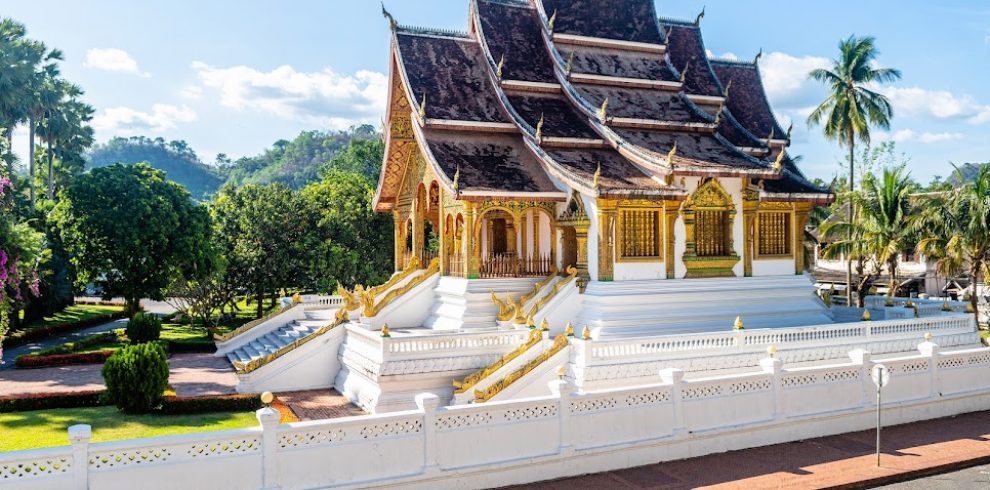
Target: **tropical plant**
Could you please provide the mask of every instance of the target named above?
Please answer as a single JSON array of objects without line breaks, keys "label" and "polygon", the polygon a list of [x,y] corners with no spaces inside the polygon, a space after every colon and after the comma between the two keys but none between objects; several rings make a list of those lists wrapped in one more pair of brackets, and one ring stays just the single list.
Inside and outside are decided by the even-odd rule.
[{"label": "tropical plant", "polygon": [[155,314],[139,312],[134,315],[128,322],[126,328],[126,334],[131,343],[136,344],[151,342],[159,340],[162,328],[162,320]]},{"label": "tropical plant", "polygon": [[167,384],[169,373],[169,367],[165,350],[160,343],[152,342],[123,347],[108,358],[102,369],[102,374],[105,381],[107,399],[125,413],[141,413],[150,411],[161,404]]},{"label": "tropical plant", "polygon": [[[871,138],[870,125],[888,130],[893,116],[893,109],[888,99],[874,90],[873,85],[899,80],[901,76],[900,70],[876,67],[876,62],[879,52],[875,45],[875,38],[851,36],[839,43],[840,56],[832,62],[832,67],[812,70],[809,77],[826,85],[830,95],[808,116],[807,123],[810,127],[822,125],[825,138],[847,147],[849,154],[849,192],[855,192],[855,145],[857,141],[869,144]],[[847,284],[852,284],[852,260],[847,263]],[[855,216],[854,199],[848,199],[849,207],[847,216]],[[847,290],[847,298],[851,304],[851,286]]]},{"label": "tropical plant", "polygon": [[917,225],[924,233],[917,246],[918,253],[936,259],[936,267],[940,274],[950,276],[965,272],[969,277],[973,290],[970,299],[973,308],[979,318],[978,284],[990,275],[990,165],[983,165],[971,179],[965,179],[958,168],[956,177],[961,184],[948,192],[924,195],[920,197],[922,204],[918,207],[923,211]]},{"label": "tropical plant", "polygon": [[6,331],[16,317],[16,313],[28,296],[39,296],[37,266],[44,256],[43,235],[32,229],[28,223],[18,218],[17,214],[13,212],[14,205],[11,179],[0,172],[0,348]]}]

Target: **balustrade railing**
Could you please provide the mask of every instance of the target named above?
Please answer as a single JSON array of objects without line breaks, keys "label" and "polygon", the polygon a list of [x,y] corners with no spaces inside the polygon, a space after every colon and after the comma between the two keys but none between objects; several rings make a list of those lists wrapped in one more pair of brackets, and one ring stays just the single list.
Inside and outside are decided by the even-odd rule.
[{"label": "balustrade railing", "polygon": [[521,257],[510,254],[497,254],[482,258],[479,271],[481,278],[526,277],[542,277],[550,274],[553,267],[552,258],[548,255],[536,257]]},{"label": "balustrade railing", "polygon": [[446,273],[448,276],[459,277],[465,277],[465,266],[462,254],[455,254],[447,257],[447,268]]}]

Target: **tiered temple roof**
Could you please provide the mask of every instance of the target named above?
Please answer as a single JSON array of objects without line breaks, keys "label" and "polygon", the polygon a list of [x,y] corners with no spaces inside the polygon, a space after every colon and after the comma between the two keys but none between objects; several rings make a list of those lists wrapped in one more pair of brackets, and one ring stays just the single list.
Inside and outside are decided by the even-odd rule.
[{"label": "tiered temple roof", "polygon": [[403,146],[414,140],[448,189],[464,199],[511,195],[519,198],[563,200],[566,196],[554,186],[554,180],[601,197],[646,196],[683,200],[687,195],[675,175],[744,176],[776,199],[829,201],[832,194],[811,184],[784,152],[789,140],[775,119],[766,98],[756,64],[708,59],[698,21],[688,22],[658,18],[652,0],[471,0],[471,13],[467,34],[393,26],[393,82],[390,119],[409,117],[413,131],[389,131],[389,155],[376,198],[376,208],[387,211],[395,200],[401,180],[395,177],[406,164]]}]

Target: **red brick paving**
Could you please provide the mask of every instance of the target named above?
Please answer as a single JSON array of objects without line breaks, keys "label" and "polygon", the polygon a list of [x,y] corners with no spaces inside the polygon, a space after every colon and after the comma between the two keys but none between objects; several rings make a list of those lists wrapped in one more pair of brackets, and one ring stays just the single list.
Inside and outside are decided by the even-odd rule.
[{"label": "red brick paving", "polygon": [[191,354],[175,354],[169,358],[170,370],[169,384],[174,388],[178,396],[198,396],[231,394],[236,393],[237,376],[229,361],[225,358],[206,353],[195,353]]},{"label": "red brick paving", "polygon": [[278,398],[285,404],[302,420],[313,420],[337,418],[355,415],[367,415],[362,409],[352,404],[335,390],[309,390],[311,391],[283,392],[278,393]]},{"label": "red brick paving", "polygon": [[512,489],[598,489],[602,488],[676,490],[699,488],[726,490],[860,488],[918,477],[968,466],[990,462],[990,412],[978,412],[955,417],[885,428],[881,468],[876,466],[874,448],[875,432],[866,431],[712,455],[548,482],[512,487]]}]

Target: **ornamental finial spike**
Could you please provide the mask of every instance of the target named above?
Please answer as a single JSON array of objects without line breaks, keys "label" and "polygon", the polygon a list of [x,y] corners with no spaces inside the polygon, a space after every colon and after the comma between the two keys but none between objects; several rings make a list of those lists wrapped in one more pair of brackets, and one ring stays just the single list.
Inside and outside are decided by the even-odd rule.
[{"label": "ornamental finial spike", "polygon": [[783,161],[786,153],[784,149],[781,149],[773,165],[773,172],[780,172],[783,167]]},{"label": "ornamental finial spike", "polygon": [[388,12],[383,1],[381,4],[383,16],[387,19],[391,30],[395,31],[397,27],[397,23],[393,16]]},{"label": "ornamental finial spike", "polygon": [[538,141],[542,140],[542,132],[545,121],[545,115],[541,112],[541,117],[537,123],[536,128],[535,137]]},{"label": "ornamental finial spike", "polygon": [[789,126],[786,135],[788,140],[792,139],[791,138],[794,126],[793,120]]},{"label": "ornamental finial spike", "polygon": [[862,314],[861,320],[865,322],[871,321],[871,314],[869,310],[870,309],[864,309],[863,316]]},{"label": "ornamental finial spike", "polygon": [[541,323],[540,330],[545,332],[549,332],[550,330],[550,326],[548,320],[544,318]]},{"label": "ornamental finial spike", "polygon": [[568,57],[565,67],[565,73],[570,74],[572,70],[574,57],[575,55],[575,51],[571,51]]},{"label": "ornamental finial spike", "polygon": [[422,96],[422,99],[418,108],[418,113],[421,118],[425,118],[426,116],[426,93],[424,92]]},{"label": "ornamental finial spike", "polygon": [[754,58],[753,64],[757,64],[763,56],[764,52],[762,46],[759,51]]},{"label": "ornamental finial spike", "polygon": [[381,337],[384,338],[389,338],[391,337],[389,327],[387,323],[383,325],[381,332]]},{"label": "ornamental finial spike", "polygon": [[606,123],[608,118],[608,107],[609,99],[606,97],[603,101],[600,107],[597,112],[597,117],[601,123]]},{"label": "ornamental finial spike", "polygon": [[452,182],[452,188],[456,191],[460,190],[459,189],[460,166],[460,164],[456,168],[454,176]]},{"label": "ornamental finial spike", "polygon": [[533,315],[531,315],[526,319],[526,324],[532,328],[536,327],[535,323],[535,319]]},{"label": "ornamental finial spike", "polygon": [[496,68],[496,76],[500,81],[503,77],[503,70],[505,61],[505,57],[504,52],[501,56]]},{"label": "ornamental finial spike", "polygon": [[547,26],[550,32],[553,32],[554,28],[554,26],[557,16],[557,10],[555,9],[552,14],[548,21]]},{"label": "ornamental finial spike", "polygon": [[696,26],[700,26],[702,20],[704,19],[706,11],[706,7],[703,7],[702,11],[699,13],[695,20],[695,24]]},{"label": "ornamental finial spike", "polygon": [[685,83],[688,71],[690,68],[691,64],[691,60],[689,60],[685,65],[685,66],[682,71],[681,69],[680,78],[680,83]]},{"label": "ornamental finial spike", "polygon": [[670,45],[673,32],[674,28],[673,26],[669,26],[665,34],[665,41],[668,46]]},{"label": "ornamental finial spike", "polygon": [[730,90],[732,86],[733,81],[730,79],[726,85],[723,92],[723,97],[727,99],[728,99],[730,94]]},{"label": "ornamental finial spike", "polygon": [[595,172],[593,175],[592,185],[596,190],[599,186],[600,182],[601,170],[601,165],[599,161]]},{"label": "ornamental finial spike", "polygon": [[676,156],[678,149],[677,142],[675,141],[674,145],[668,153],[667,158],[667,165],[672,168],[674,164],[674,157]]},{"label": "ornamental finial spike", "polygon": [[582,332],[582,339],[585,340],[591,340],[592,337],[591,334],[590,328],[587,326],[585,326]]},{"label": "ornamental finial spike", "polygon": [[737,316],[734,323],[734,330],[744,330],[744,325],[741,316]]},{"label": "ornamental finial spike", "polygon": [[565,335],[568,337],[573,337],[574,335],[574,327],[572,323],[568,322],[565,328]]}]

